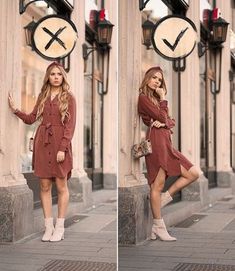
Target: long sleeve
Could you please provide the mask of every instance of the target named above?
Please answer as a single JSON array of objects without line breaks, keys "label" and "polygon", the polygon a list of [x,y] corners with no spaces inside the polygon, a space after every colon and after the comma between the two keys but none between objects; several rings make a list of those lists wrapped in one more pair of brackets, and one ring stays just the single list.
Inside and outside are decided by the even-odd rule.
[{"label": "long sleeve", "polygon": [[14,114],[18,117],[23,120],[24,123],[29,124],[29,125],[34,123],[36,120],[37,112],[38,108],[38,104],[37,103],[34,107],[34,108],[32,112],[28,114],[23,112],[19,110],[17,110]]},{"label": "long sleeve", "polygon": [[64,124],[64,134],[63,136],[60,144],[59,151],[61,151],[65,152],[70,144],[74,133],[76,121],[76,102],[74,97],[72,95],[69,100],[69,106],[68,110],[69,114],[69,118],[67,118]]},{"label": "long sleeve", "polygon": [[171,129],[175,126],[175,120],[170,118],[169,116],[166,123],[166,128]]},{"label": "long sleeve", "polygon": [[168,119],[168,109],[167,107],[168,103],[166,100],[162,101],[160,101],[160,105],[159,108],[152,103],[147,96],[146,96],[142,94],[139,95],[138,106],[138,111],[143,120],[144,123],[148,126],[150,126],[151,122],[151,118],[153,121],[157,120],[161,122],[166,124]]}]

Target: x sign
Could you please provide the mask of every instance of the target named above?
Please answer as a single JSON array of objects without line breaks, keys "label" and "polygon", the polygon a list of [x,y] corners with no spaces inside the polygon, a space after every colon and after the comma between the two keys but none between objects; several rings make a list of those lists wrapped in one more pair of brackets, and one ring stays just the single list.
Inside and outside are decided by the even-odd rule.
[{"label": "x sign", "polygon": [[33,35],[33,41],[32,39],[33,48],[39,55],[46,59],[51,60],[57,59],[59,58],[63,58],[67,56],[71,53],[75,46],[77,37],[77,31],[75,26],[72,21],[66,18],[56,15],[50,15],[45,17],[38,21],[37,25],[34,30]]},{"label": "x sign", "polygon": [[66,26],[62,28],[61,28],[54,34],[49,30],[45,27],[43,27],[43,30],[47,33],[52,37],[50,41],[49,41],[45,47],[45,50],[47,50],[51,45],[54,41],[55,39],[66,51],[66,48],[64,42],[59,39],[58,36],[66,27]]}]

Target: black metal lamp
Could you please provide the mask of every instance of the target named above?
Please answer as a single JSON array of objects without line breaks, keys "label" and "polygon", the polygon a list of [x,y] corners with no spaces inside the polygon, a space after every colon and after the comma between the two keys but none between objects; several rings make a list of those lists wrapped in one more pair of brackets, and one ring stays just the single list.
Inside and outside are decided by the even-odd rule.
[{"label": "black metal lamp", "polygon": [[109,21],[105,19],[101,21],[100,20],[97,26],[97,40],[98,44],[103,45],[109,45],[111,42],[112,34],[112,30],[114,25]]},{"label": "black metal lamp", "polygon": [[220,16],[217,20],[213,21],[211,25],[212,27],[212,33],[210,43],[217,45],[218,45],[226,41],[227,31],[229,23],[222,18]]},{"label": "black metal lamp", "polygon": [[154,25],[153,21],[152,23],[148,18],[142,25],[143,37],[143,43],[147,48],[147,50],[150,49],[151,44],[152,46],[151,40],[152,32]]},{"label": "black metal lamp", "polygon": [[34,18],[31,22],[24,27],[25,32],[26,44],[26,45],[31,47],[32,49],[32,34],[34,29],[37,24],[34,20]]},{"label": "black metal lamp", "polygon": [[84,43],[82,46],[83,52],[83,56],[84,60],[87,60],[90,53],[94,51],[95,50],[97,50],[104,53],[104,52],[109,50],[110,48],[109,44],[111,43],[112,34],[112,30],[114,25],[109,21],[105,19],[101,20],[100,20],[97,25],[97,33],[95,41],[96,43],[96,47],[89,47]]}]

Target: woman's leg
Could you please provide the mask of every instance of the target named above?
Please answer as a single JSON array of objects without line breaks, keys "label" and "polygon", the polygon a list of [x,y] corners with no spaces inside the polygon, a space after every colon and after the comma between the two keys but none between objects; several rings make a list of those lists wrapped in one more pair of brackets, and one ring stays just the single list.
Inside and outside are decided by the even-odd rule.
[{"label": "woman's leg", "polygon": [[67,179],[65,178],[56,178],[56,184],[58,196],[58,217],[56,221],[55,230],[51,238],[50,239],[51,242],[56,242],[61,240],[64,239],[64,225],[65,217],[67,209],[69,198],[69,193],[67,183]]},{"label": "woman's leg", "polygon": [[44,218],[51,218],[52,216],[52,198],[51,194],[52,184],[52,180],[50,179],[41,179],[40,182],[40,195],[42,207],[43,208]]},{"label": "woman's leg", "polygon": [[174,237],[170,236],[168,232],[167,231],[165,224],[161,216],[161,191],[163,190],[165,182],[166,176],[165,172],[161,167],[154,182],[151,186],[150,195],[151,206],[153,215],[153,223],[151,235],[151,239],[154,240],[158,237],[162,240],[165,241],[174,241],[177,239]]},{"label": "woman's leg", "polygon": [[56,178],[56,184],[58,196],[58,218],[65,218],[66,213],[69,200],[69,193],[67,183],[67,179],[65,178]]},{"label": "woman's leg", "polygon": [[168,190],[169,194],[172,196],[177,192],[179,191],[190,184],[191,183],[195,181],[199,176],[199,171],[196,166],[192,166],[188,171],[181,165],[181,176],[172,184]]},{"label": "woman's leg", "polygon": [[151,208],[152,210],[153,218],[160,219],[161,217],[161,191],[163,190],[165,182],[166,175],[165,171],[161,168],[160,168],[156,178],[154,182],[151,184],[150,195]]},{"label": "woman's leg", "polygon": [[52,213],[52,198],[51,194],[52,184],[52,180],[48,179],[41,179],[40,182],[40,194],[43,211],[45,220],[44,222],[45,224],[45,231],[43,236],[42,239],[43,242],[49,241],[54,231],[54,227]]}]

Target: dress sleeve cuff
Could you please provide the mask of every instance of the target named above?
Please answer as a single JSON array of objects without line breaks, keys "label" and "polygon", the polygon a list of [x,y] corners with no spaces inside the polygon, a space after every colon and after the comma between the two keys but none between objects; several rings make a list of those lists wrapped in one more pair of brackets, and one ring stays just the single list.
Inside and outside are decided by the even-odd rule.
[{"label": "dress sleeve cuff", "polygon": [[163,108],[167,107],[168,105],[168,101],[167,100],[164,100],[160,101],[160,107]]}]

